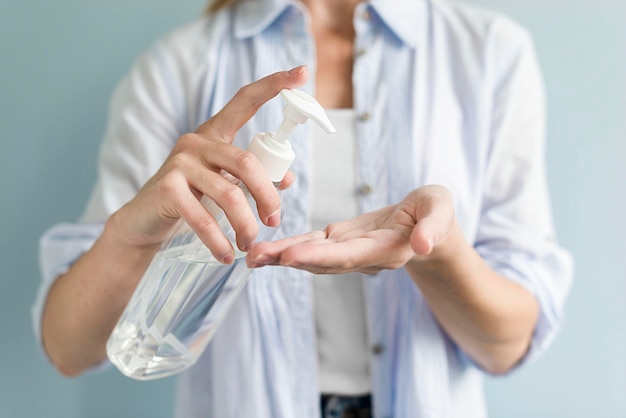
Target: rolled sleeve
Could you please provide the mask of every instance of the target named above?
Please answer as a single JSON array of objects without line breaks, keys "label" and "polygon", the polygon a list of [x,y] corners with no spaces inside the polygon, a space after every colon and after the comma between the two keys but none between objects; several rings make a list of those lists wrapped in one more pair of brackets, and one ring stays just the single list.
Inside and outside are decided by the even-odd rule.
[{"label": "rolled sleeve", "polygon": [[535,358],[548,347],[560,328],[563,318],[563,308],[571,285],[573,273],[573,262],[568,252],[557,244],[553,223],[545,170],[545,105],[543,83],[531,39],[523,30],[516,29],[507,33],[500,33],[497,37],[500,43],[493,46],[501,53],[492,62],[492,73],[496,75],[493,86],[493,103],[491,127],[491,147],[488,162],[483,205],[474,247],[491,267],[505,277],[521,285],[535,296],[540,308],[540,314],[529,350],[518,366]]},{"label": "rolled sleeve", "polygon": [[570,286],[573,269],[573,264],[569,253],[550,241],[543,243],[534,243],[532,251],[525,252],[518,249],[514,251],[503,249],[498,250],[497,245],[483,246],[476,249],[490,266],[505,277],[517,283],[534,295],[540,308],[539,317],[533,335],[529,349],[523,359],[517,364],[515,368],[535,359],[547,349],[559,330],[563,319],[563,309]]},{"label": "rolled sleeve", "polygon": [[46,231],[40,240],[40,266],[42,277],[32,311],[33,328],[36,340],[45,358],[47,358],[43,345],[41,330],[42,330],[42,316],[50,289],[57,278],[66,272],[75,261],[91,247],[103,230],[103,224],[76,224],[67,223],[57,225]]}]

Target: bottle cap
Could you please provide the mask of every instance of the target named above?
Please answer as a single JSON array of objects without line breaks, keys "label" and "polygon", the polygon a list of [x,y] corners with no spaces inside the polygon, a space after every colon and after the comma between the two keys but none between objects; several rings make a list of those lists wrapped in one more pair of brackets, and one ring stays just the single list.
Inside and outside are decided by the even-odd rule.
[{"label": "bottle cap", "polygon": [[276,133],[271,132],[257,133],[252,140],[248,148],[261,162],[273,182],[280,182],[294,160],[295,156],[288,138],[298,124],[303,124],[309,119],[313,120],[327,133],[335,133],[335,129],[329,119],[321,105],[311,96],[299,90],[282,89],[280,93],[286,104],[284,109],[285,117],[280,127]]}]

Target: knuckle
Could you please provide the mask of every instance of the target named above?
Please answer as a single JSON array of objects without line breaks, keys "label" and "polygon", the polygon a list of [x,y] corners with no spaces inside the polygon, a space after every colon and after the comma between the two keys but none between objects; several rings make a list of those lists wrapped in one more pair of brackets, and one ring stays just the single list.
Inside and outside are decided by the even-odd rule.
[{"label": "knuckle", "polygon": [[200,231],[207,233],[211,232],[213,229],[217,227],[217,223],[216,220],[211,216],[209,215],[197,220],[196,223],[195,227]]},{"label": "knuckle", "polygon": [[166,196],[178,196],[182,187],[180,177],[176,173],[170,172],[161,178],[158,184],[158,190],[159,194]]},{"label": "knuckle", "polygon": [[172,154],[168,160],[168,167],[170,171],[178,172],[184,170],[184,168],[188,166],[190,162],[190,159],[187,153],[181,152],[177,152]]},{"label": "knuckle", "polygon": [[260,106],[259,100],[254,93],[255,89],[252,83],[244,86],[239,89],[236,95],[238,98],[242,99],[248,103],[251,107],[255,108]]},{"label": "knuckle", "polygon": [[225,205],[234,205],[240,202],[243,197],[243,191],[238,187],[232,184],[226,184],[223,189],[221,193],[223,201]]},{"label": "knuckle", "polygon": [[201,139],[200,135],[196,133],[191,132],[183,134],[176,142],[175,149],[179,149],[182,148],[184,149],[189,146],[195,146]]},{"label": "knuckle", "polygon": [[235,159],[235,164],[245,172],[253,171],[258,167],[259,163],[257,158],[250,152],[243,150],[238,150],[234,157]]}]

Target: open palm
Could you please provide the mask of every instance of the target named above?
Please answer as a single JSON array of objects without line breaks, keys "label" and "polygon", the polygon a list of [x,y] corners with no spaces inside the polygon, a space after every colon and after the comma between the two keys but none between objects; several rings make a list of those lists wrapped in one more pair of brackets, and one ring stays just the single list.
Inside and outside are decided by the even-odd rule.
[{"label": "open palm", "polygon": [[322,231],[314,231],[273,242],[263,242],[253,245],[247,256],[247,262],[250,267],[260,267],[266,265],[282,265],[318,273],[331,274],[350,272],[358,272],[372,274],[384,269],[395,269],[403,266],[411,259],[428,258],[446,239],[454,219],[454,209],[451,195],[445,188],[438,186],[424,186],[413,191],[397,204],[364,214],[352,219],[331,224]]}]

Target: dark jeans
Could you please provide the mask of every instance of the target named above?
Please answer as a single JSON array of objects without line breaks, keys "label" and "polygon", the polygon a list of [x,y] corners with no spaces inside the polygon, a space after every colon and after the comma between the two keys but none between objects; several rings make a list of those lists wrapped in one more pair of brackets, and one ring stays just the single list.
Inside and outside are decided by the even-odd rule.
[{"label": "dark jeans", "polygon": [[372,418],[371,396],[369,395],[355,397],[351,396],[321,395],[321,418]]}]

